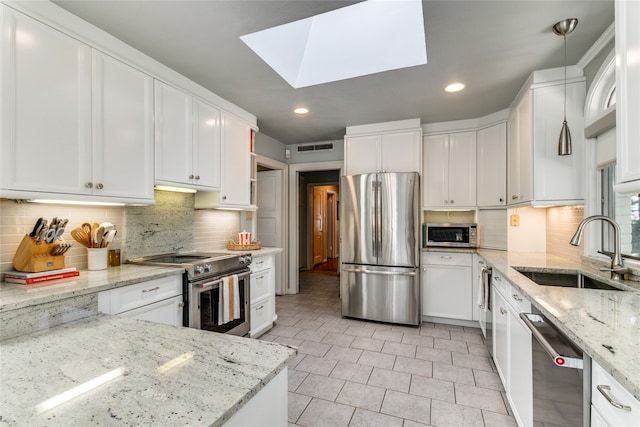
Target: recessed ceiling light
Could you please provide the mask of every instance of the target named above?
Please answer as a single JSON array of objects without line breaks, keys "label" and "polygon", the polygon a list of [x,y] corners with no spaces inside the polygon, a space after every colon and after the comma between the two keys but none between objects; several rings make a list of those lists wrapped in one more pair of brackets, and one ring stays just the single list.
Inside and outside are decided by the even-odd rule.
[{"label": "recessed ceiling light", "polygon": [[462,83],[456,82],[454,83],[452,83],[447,86],[446,85],[445,91],[451,93],[460,91],[464,89],[465,87],[466,86]]},{"label": "recessed ceiling light", "polygon": [[293,110],[295,114],[302,115],[308,114],[309,112],[309,110],[307,108],[303,107],[298,107]]}]

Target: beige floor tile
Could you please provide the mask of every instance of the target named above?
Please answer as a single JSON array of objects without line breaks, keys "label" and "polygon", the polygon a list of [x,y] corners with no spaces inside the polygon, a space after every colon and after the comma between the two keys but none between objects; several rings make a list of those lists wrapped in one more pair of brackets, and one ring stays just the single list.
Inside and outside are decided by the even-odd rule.
[{"label": "beige floor tile", "polygon": [[452,352],[453,364],[457,366],[493,372],[493,369],[487,357],[477,356],[465,354],[454,352]]},{"label": "beige floor tile", "polygon": [[395,355],[379,353],[365,350],[361,356],[357,363],[360,364],[382,368],[387,369],[392,369],[394,365],[396,357]]},{"label": "beige floor tile", "polygon": [[360,349],[365,350],[380,352],[385,343],[383,340],[379,340],[366,337],[355,337],[353,341],[350,346],[351,347]]},{"label": "beige floor tile", "polygon": [[331,377],[364,384],[368,382],[370,376],[373,369],[373,366],[360,365],[355,363],[343,362],[342,361],[337,363],[337,364],[330,374]]},{"label": "beige floor tile", "polygon": [[411,374],[378,368],[374,368],[367,384],[370,385],[398,391],[408,393],[411,381]]},{"label": "beige floor tile", "polygon": [[448,364],[452,364],[452,353],[449,351],[430,348],[424,347],[417,347],[416,358],[419,359]]},{"label": "beige floor tile", "polygon": [[348,426],[349,423],[355,410],[353,407],[333,402],[324,401],[324,400],[313,398],[297,421],[297,424],[310,427],[339,427]]},{"label": "beige floor tile", "polygon": [[296,422],[311,400],[311,397],[297,394],[293,393],[288,393],[288,420],[291,424]]},{"label": "beige floor tile", "polygon": [[342,334],[343,333],[328,332],[323,338],[321,342],[332,345],[336,345],[344,347],[349,347],[355,339],[355,337]]},{"label": "beige floor tile", "polygon": [[326,358],[349,362],[357,362],[361,355],[363,351],[359,349],[343,347],[334,345],[325,355]]},{"label": "beige floor tile", "polygon": [[382,340],[389,342],[394,342],[401,343],[403,336],[403,332],[396,332],[389,330],[380,330],[376,329],[372,337],[373,339],[377,339]]},{"label": "beige floor tile", "polygon": [[451,331],[451,340],[457,341],[461,341],[469,343],[484,344],[484,338],[483,340],[481,329],[476,330],[472,332],[468,330],[464,331]]},{"label": "beige floor tile", "polygon": [[348,427],[403,427],[403,419],[382,414],[358,408],[357,407]]},{"label": "beige floor tile", "polygon": [[347,328],[344,333],[347,335],[351,335],[360,337],[371,338],[375,331],[375,329],[365,328],[359,325],[357,326],[353,326],[354,325],[347,327]]},{"label": "beige floor tile", "polygon": [[316,330],[323,325],[325,325],[323,321],[317,319],[317,315],[315,319],[303,319],[296,323],[295,326],[301,328],[311,330]]},{"label": "beige floor tile", "polygon": [[270,332],[271,334],[276,335],[282,337],[289,337],[289,338],[293,337],[301,331],[301,328],[287,326],[281,325],[276,325]]},{"label": "beige floor tile", "polygon": [[484,388],[492,389],[498,391],[504,391],[504,388],[498,374],[494,372],[491,372],[479,370],[473,370],[476,386]]},{"label": "beige floor tile", "polygon": [[346,382],[336,399],[336,402],[372,411],[379,412],[385,393],[385,389],[368,385],[352,382]]},{"label": "beige floor tile", "polygon": [[506,408],[500,392],[483,388],[461,384],[456,384],[455,389],[456,403],[463,405],[486,410],[493,412],[507,414]]},{"label": "beige floor tile", "polygon": [[430,328],[426,327],[428,328],[421,328],[419,334],[423,336],[431,336],[429,337],[439,338],[450,339],[450,333],[448,329]]},{"label": "beige floor tile", "polygon": [[429,336],[425,336],[417,334],[404,334],[402,341],[402,343],[415,345],[418,346],[430,348],[433,348],[434,338]]},{"label": "beige floor tile", "polygon": [[394,365],[393,370],[395,371],[408,373],[418,375],[425,377],[432,377],[433,369],[433,362],[417,359],[400,356],[398,356]]},{"label": "beige floor tile", "polygon": [[299,339],[305,341],[310,341],[321,342],[323,338],[328,334],[324,331],[313,330],[309,329],[303,329],[292,338]]},{"label": "beige floor tile", "polygon": [[316,356],[321,357],[327,354],[331,347],[331,345],[323,343],[312,341],[305,341],[298,346],[298,352],[302,353]]},{"label": "beige floor tile", "polygon": [[307,376],[296,390],[296,393],[331,401],[335,400],[346,381],[340,379],[332,378],[315,374],[309,374]]},{"label": "beige floor tile", "polygon": [[472,369],[468,368],[458,367],[453,365],[434,363],[433,366],[433,378],[475,386],[476,385]]},{"label": "beige floor tile", "polygon": [[411,357],[415,357],[416,353],[416,345],[408,344],[404,344],[400,342],[394,342],[386,341],[381,351],[382,353],[393,354],[399,356]]},{"label": "beige floor tile", "polygon": [[403,427],[429,427],[429,425],[422,423],[417,422],[405,419],[403,425]]},{"label": "beige floor tile", "polygon": [[431,407],[431,421],[432,425],[440,427],[484,427],[484,423],[482,413],[479,409],[468,407],[447,402],[433,400]]},{"label": "beige floor tile", "polygon": [[294,369],[315,374],[328,376],[336,365],[337,361],[309,355],[306,356]]},{"label": "beige floor tile", "polygon": [[429,424],[431,419],[431,400],[424,397],[388,390],[385,395],[380,412],[384,414],[400,417],[425,424]]},{"label": "beige floor tile", "polygon": [[508,415],[495,413],[493,412],[483,410],[482,412],[484,420],[485,427],[517,427],[517,423],[513,417]]},{"label": "beige floor tile", "polygon": [[289,369],[288,374],[288,389],[290,392],[294,392],[309,374],[308,372],[298,371],[294,369]]},{"label": "beige floor tile", "polygon": [[440,380],[432,378],[427,378],[413,375],[411,381],[410,394],[453,403],[455,402],[454,386],[454,382]]},{"label": "beige floor tile", "polygon": [[467,346],[469,351],[469,354],[480,356],[489,357],[490,355],[488,350],[485,344],[480,344],[469,342],[467,342]]},{"label": "beige floor tile", "polygon": [[401,332],[405,334],[406,335],[419,335],[420,327],[418,326],[393,325],[392,325],[391,330],[391,331],[396,332]]},{"label": "beige floor tile", "polygon": [[462,341],[455,341],[447,339],[435,338],[433,347],[436,349],[452,351],[467,354],[469,353],[466,342]]}]

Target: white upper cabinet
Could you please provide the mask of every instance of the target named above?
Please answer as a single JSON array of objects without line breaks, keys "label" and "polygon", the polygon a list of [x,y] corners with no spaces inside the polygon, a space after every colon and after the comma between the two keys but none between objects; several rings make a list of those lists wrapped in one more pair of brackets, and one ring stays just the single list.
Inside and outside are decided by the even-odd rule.
[{"label": "white upper cabinet", "polygon": [[220,208],[254,210],[255,206],[251,205],[251,178],[252,174],[251,151],[251,142],[253,129],[250,125],[234,116],[222,112],[221,119],[221,183],[219,192],[197,192],[195,199],[195,209]]},{"label": "white upper cabinet", "polygon": [[563,120],[564,92],[562,68],[534,72],[517,97],[508,119],[508,204],[513,205],[542,205],[546,206],[584,204],[584,120],[583,113],[586,93],[585,82],[582,71],[574,67],[568,67],[567,71],[568,83],[566,89],[566,115],[572,138],[572,154],[567,156],[558,156],[558,139]]},{"label": "white upper cabinet", "polygon": [[153,131],[152,78],[68,36],[21,13],[3,6],[2,73],[2,171],[1,196],[15,198],[46,198],[50,199],[144,203],[153,203],[152,135]]},{"label": "white upper cabinet", "polygon": [[221,152],[220,111],[185,92],[156,80],[155,85],[155,111],[156,115],[155,150],[155,182],[159,184],[181,186],[212,191],[220,190],[221,171],[220,166]]},{"label": "white upper cabinet", "polygon": [[397,129],[385,130],[386,124],[391,128],[398,127],[402,124],[409,123],[415,126],[419,126],[419,120],[412,120],[370,125],[356,126],[348,128],[345,138],[345,175],[351,175],[381,171],[386,172],[421,172],[421,142],[422,130],[418,127],[407,129]]},{"label": "white upper cabinet", "polygon": [[423,159],[423,203],[426,208],[473,208],[476,204],[476,131],[470,132],[459,132],[447,134],[430,135],[424,136]]},{"label": "white upper cabinet", "polygon": [[121,62],[94,50],[93,54],[94,66],[93,103],[93,176],[96,193],[101,189],[110,196],[125,198],[141,198],[153,201],[153,81],[151,77]]},{"label": "white upper cabinet", "polygon": [[507,166],[506,123],[500,123],[477,131],[477,203],[478,207],[497,207],[506,205],[506,172]]},{"label": "white upper cabinet", "polygon": [[616,0],[615,5],[615,38],[616,60],[616,133],[617,145],[616,178],[617,184],[614,188],[617,192],[628,193],[640,191],[640,71],[640,61],[638,57],[640,49],[640,2]]}]

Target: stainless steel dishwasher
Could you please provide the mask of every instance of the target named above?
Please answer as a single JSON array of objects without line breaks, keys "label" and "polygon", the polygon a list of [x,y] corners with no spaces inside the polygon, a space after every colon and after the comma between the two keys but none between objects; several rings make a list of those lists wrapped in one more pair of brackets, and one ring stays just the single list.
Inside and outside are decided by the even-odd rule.
[{"label": "stainless steel dishwasher", "polygon": [[577,346],[536,309],[532,307],[532,313],[520,313],[520,317],[532,332],[533,398],[533,426],[540,427],[545,426],[586,427],[590,425],[589,405],[590,399],[590,358],[583,353]]}]

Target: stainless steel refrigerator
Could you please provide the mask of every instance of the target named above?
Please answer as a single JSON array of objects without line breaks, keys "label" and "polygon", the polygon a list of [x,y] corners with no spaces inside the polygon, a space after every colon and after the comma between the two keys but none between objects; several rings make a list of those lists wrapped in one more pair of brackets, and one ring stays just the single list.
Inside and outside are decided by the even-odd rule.
[{"label": "stainless steel refrigerator", "polygon": [[420,306],[419,241],[420,217],[420,194],[419,175],[415,173],[372,173],[341,177],[340,198],[341,202],[340,213],[340,256],[341,262],[340,281],[343,316],[402,324],[417,325],[421,322]]}]

